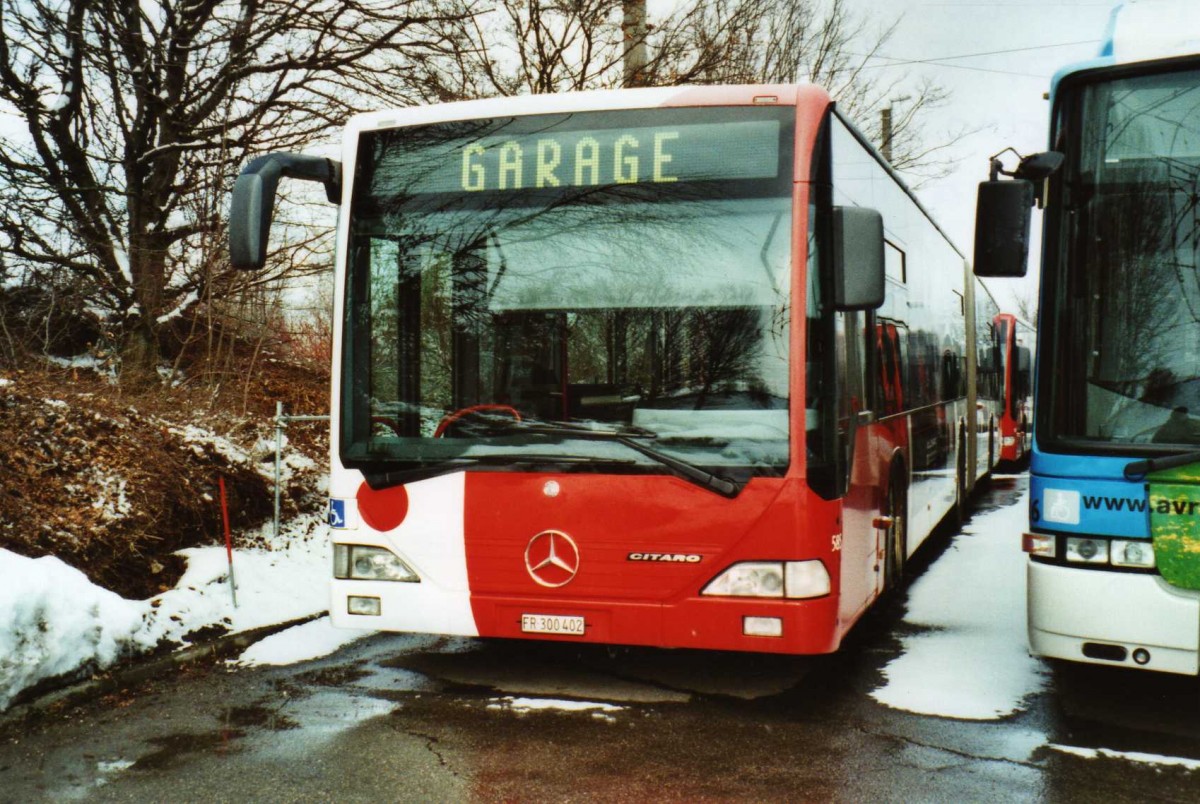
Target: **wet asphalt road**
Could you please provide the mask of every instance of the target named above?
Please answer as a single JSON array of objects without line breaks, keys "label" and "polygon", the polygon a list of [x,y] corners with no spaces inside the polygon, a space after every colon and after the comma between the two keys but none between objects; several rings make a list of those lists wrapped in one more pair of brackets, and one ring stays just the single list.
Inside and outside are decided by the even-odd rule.
[{"label": "wet asphalt road", "polygon": [[[0,801],[798,801],[1200,801],[1200,771],[1135,760],[1137,754],[1200,760],[1200,683],[1195,679],[1082,666],[1047,665],[1048,681],[1018,715],[991,721],[965,721],[892,710],[869,697],[883,683],[882,668],[901,651],[903,600],[870,614],[837,656],[805,659],[682,651],[609,650],[580,646],[377,635],[324,659],[287,667],[241,668],[224,664],[198,665],[119,694],[0,726]],[[998,480],[982,495],[977,512],[1014,504],[1025,486],[1022,480]],[[1054,749],[1054,744],[1104,749],[1127,755],[1087,759]],[[956,534],[945,534],[923,558],[933,563]]]}]

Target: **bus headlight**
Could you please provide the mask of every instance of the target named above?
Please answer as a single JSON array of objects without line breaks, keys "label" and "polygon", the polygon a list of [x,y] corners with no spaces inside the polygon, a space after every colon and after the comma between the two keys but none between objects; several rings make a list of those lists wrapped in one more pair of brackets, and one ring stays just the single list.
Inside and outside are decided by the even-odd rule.
[{"label": "bus headlight", "polygon": [[1153,548],[1150,542],[1145,540],[1112,540],[1111,545],[1111,563],[1115,566],[1124,567],[1153,568],[1155,564],[1155,558]]},{"label": "bus headlight", "polygon": [[812,598],[828,595],[831,590],[831,584],[830,577],[823,563],[819,560],[807,560],[809,561],[789,562],[785,563],[785,592],[787,597],[795,599]]},{"label": "bus headlight", "polygon": [[403,582],[419,582],[420,578],[405,562],[389,550],[371,546],[334,544],[334,577],[342,579],[398,581]]},{"label": "bus headlight", "polygon": [[817,560],[793,562],[742,562],[732,565],[716,577],[700,593],[707,596],[758,597],[801,599],[817,597],[829,594],[831,587],[830,577],[822,562]]},{"label": "bus headlight", "polygon": [[1096,564],[1107,564],[1109,560],[1108,540],[1089,538],[1071,537],[1066,540],[1066,558],[1068,562]]}]

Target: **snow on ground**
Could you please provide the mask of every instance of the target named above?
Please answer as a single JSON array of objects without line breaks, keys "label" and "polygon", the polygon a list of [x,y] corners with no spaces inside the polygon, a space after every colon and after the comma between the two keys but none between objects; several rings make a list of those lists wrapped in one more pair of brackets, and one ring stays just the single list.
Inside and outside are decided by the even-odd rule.
[{"label": "snow on ground", "polygon": [[[234,550],[233,565],[237,588],[237,608],[233,604],[228,578],[228,564],[225,547],[194,548],[182,551],[189,565],[176,588],[146,601],[129,601],[90,583],[84,574],[53,557],[31,559],[0,549],[0,674],[0,712],[17,694],[45,679],[105,669],[122,660],[150,650],[164,640],[182,643],[187,634],[208,626],[222,626],[236,632],[316,614],[327,610],[330,550],[321,515],[309,514],[285,523],[278,540],[272,537],[270,522],[253,542],[266,546]],[[310,658],[338,648],[329,635],[320,633],[319,621],[306,631],[287,631],[297,643],[292,647],[298,658]],[[277,648],[263,647],[264,657]]]},{"label": "snow on ground", "polygon": [[994,720],[1024,710],[1026,700],[1041,690],[1046,682],[1040,663],[1027,652],[1025,605],[1025,558],[1020,546],[1020,535],[1026,527],[1027,493],[1017,503],[973,517],[943,555],[911,586],[905,622],[920,629],[918,633],[902,637],[903,653],[884,668],[886,684],[871,693],[876,700],[893,708],[924,714],[972,720]]},{"label": "snow on ground", "polygon": [[1166,756],[1139,752],[1128,752],[1099,748],[1086,748],[1054,744],[1050,744],[1049,749],[1087,759],[1115,759],[1158,766],[1178,767],[1191,771],[1200,770],[1200,760],[1187,758]]},{"label": "snow on ground", "polygon": [[285,665],[322,657],[330,654],[343,646],[375,632],[335,628],[327,616],[270,636],[254,644],[240,655],[236,663],[248,666],[263,665]]},{"label": "snow on ground", "polygon": [[535,711],[576,712],[589,713],[593,718],[612,721],[611,715],[624,710],[625,707],[608,703],[588,701],[505,696],[494,700],[486,707],[491,710],[509,711],[518,714],[525,714]]}]

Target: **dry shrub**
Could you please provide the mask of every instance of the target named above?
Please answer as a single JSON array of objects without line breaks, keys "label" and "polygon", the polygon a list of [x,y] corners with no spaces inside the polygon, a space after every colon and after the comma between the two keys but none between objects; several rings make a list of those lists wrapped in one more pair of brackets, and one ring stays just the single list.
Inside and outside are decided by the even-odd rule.
[{"label": "dry shrub", "polygon": [[[135,397],[124,395],[106,380],[83,372],[24,371],[0,374],[0,495],[0,546],[31,557],[52,554],[85,572],[93,581],[129,598],[146,598],[174,585],[184,566],[172,553],[188,546],[222,543],[223,535],[217,478],[225,477],[231,522],[235,529],[253,527],[271,518],[274,497],[268,479],[270,464],[242,449],[271,436],[271,422],[265,418],[241,419],[211,408],[208,397],[164,388]],[[295,493],[292,506],[319,504],[304,493]],[[281,391],[289,382],[279,377],[272,380]],[[213,431],[227,433],[228,438],[213,436]]]}]

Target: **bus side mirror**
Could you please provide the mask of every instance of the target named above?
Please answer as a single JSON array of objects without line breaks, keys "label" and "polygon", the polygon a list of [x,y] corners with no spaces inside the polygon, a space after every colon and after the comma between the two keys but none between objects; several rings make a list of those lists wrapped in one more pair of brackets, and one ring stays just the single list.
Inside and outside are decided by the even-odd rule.
[{"label": "bus side mirror", "polygon": [[229,225],[230,260],[235,269],[256,270],[265,266],[267,244],[279,178],[287,177],[319,182],[325,186],[327,199],[332,203],[339,203],[341,193],[341,164],[326,158],[289,153],[280,153],[258,157],[250,161],[236,180],[232,194]]},{"label": "bus side mirror", "polygon": [[975,233],[974,273],[982,277],[1022,277],[1026,275],[1031,223],[1031,209],[1034,202],[1034,187],[1031,181],[1020,179],[987,181],[979,183]]},{"label": "bus side mirror", "polygon": [[885,294],[884,231],[881,213],[875,210],[861,207],[833,207],[833,220],[834,298],[835,308],[839,311],[871,310],[879,308],[883,303]]}]

